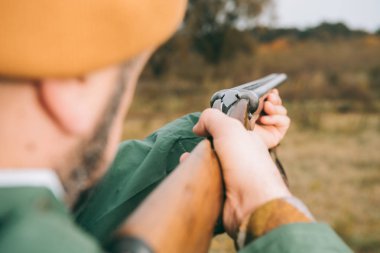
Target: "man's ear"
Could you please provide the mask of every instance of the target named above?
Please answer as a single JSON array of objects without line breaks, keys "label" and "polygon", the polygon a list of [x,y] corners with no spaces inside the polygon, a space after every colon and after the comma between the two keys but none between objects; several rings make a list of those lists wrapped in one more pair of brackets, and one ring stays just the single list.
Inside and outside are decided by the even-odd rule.
[{"label": "man's ear", "polygon": [[75,78],[73,79],[42,80],[39,86],[42,105],[49,116],[61,130],[67,134],[76,135],[88,135],[94,128],[99,118],[99,112],[102,108],[101,101],[97,101],[92,97],[100,93],[94,94],[94,87],[89,87],[90,85],[87,79]]}]

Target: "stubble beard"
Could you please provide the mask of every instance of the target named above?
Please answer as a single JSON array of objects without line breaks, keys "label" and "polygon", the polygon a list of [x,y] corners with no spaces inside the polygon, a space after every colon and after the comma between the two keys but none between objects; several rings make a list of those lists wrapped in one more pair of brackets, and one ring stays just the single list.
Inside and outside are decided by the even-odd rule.
[{"label": "stubble beard", "polygon": [[66,193],[65,200],[66,204],[71,207],[77,202],[79,195],[90,187],[89,182],[93,181],[94,176],[98,173],[100,169],[108,166],[108,162],[105,158],[105,151],[108,144],[109,134],[115,118],[121,103],[126,86],[127,81],[126,78],[126,72],[122,71],[121,77],[119,79],[114,93],[111,97],[100,121],[97,126],[93,136],[88,140],[82,142],[74,151],[70,157],[72,157],[71,161],[76,161],[73,166],[71,164],[72,172],[67,180],[63,184]]}]

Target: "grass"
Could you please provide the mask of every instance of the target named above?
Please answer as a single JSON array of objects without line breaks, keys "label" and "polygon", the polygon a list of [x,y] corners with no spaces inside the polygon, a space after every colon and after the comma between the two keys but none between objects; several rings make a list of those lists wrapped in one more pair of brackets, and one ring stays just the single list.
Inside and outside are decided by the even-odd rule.
[{"label": "grass", "polygon": [[351,114],[345,115],[327,114],[322,116],[323,128],[317,131],[304,131],[296,126],[291,129],[283,146],[282,157],[288,169],[289,176],[292,181],[291,186],[293,193],[305,201],[318,219],[329,223],[336,229],[357,252],[377,252],[369,250],[376,241],[380,241],[380,216],[376,207],[380,202],[380,158],[378,154],[380,147],[380,139],[379,130],[380,118],[376,115],[369,115]]}]

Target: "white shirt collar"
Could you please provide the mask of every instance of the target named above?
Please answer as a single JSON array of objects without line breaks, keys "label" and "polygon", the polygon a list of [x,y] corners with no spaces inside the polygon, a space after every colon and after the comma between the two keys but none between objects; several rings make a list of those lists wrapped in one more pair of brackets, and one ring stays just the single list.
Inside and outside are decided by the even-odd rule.
[{"label": "white shirt collar", "polygon": [[61,199],[64,197],[64,190],[60,181],[58,177],[54,171],[47,169],[0,169],[0,188],[5,187],[45,187],[52,191],[56,198]]}]

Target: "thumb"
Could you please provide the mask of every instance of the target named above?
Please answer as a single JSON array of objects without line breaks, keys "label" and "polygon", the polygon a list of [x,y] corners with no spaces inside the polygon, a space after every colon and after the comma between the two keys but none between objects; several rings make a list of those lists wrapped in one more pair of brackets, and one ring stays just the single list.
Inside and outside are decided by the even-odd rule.
[{"label": "thumb", "polygon": [[193,128],[193,132],[198,135],[203,136],[207,136],[211,135],[215,139],[219,137],[231,135],[231,131],[236,130],[240,131],[245,130],[243,126],[239,121],[228,116],[216,109],[206,109],[201,115],[199,120],[197,124]]},{"label": "thumb", "polygon": [[181,164],[183,162],[189,157],[190,153],[188,152],[186,152],[182,154],[179,159]]}]

